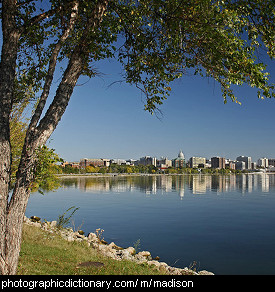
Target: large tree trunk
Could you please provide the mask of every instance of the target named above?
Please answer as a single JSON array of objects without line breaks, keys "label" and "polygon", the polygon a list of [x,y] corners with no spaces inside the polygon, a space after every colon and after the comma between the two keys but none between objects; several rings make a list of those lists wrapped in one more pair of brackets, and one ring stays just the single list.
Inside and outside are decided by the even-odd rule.
[{"label": "large tree trunk", "polygon": [[[21,243],[21,239],[23,220],[30,193],[30,187],[34,177],[33,172],[35,165],[37,151],[45,143],[56,127],[65,110],[78,78],[82,70],[82,58],[79,50],[74,52],[57,91],[54,101],[38,131],[32,124],[27,133],[19,167],[17,173],[15,186],[9,202],[9,192],[11,161],[11,153],[9,119],[12,107],[17,56],[20,33],[16,26],[16,22],[14,16],[16,13],[16,1],[3,0],[2,21],[3,41],[0,68],[0,274],[16,274]],[[77,6],[75,5],[73,9],[71,22],[65,37],[67,36],[72,26],[75,19]],[[53,74],[53,67],[48,70]],[[53,52],[58,53],[58,49]]]},{"label": "large tree trunk", "polygon": [[19,33],[16,29],[14,15],[16,1],[3,1],[2,10],[2,20],[3,42],[1,55],[0,72],[0,274],[7,274],[6,265],[6,244],[5,240],[7,217],[7,206],[8,200],[10,179],[11,159],[10,131],[9,124],[10,113],[12,108],[13,92],[15,75],[15,71],[18,47]]},{"label": "large tree trunk", "polygon": [[[26,135],[20,163],[17,171],[16,180],[12,195],[9,202],[10,167],[11,169],[11,154],[9,121],[12,105],[15,75],[15,70],[18,48],[18,42],[20,35],[16,28],[16,22],[14,18],[16,14],[16,0],[2,0],[2,19],[3,41],[0,69],[0,274],[16,274],[21,242],[21,236],[24,216],[30,193],[30,188],[34,178],[34,171],[37,153],[42,145],[44,145],[56,127],[66,109],[76,83],[83,69],[84,62],[89,52],[85,50],[89,42],[89,31],[93,30],[100,22],[107,7],[108,0],[99,1],[94,11],[94,15],[90,19],[79,43],[75,48],[69,60],[68,66],[58,87],[54,99],[44,117],[40,120],[51,82],[56,60],[59,48],[57,46],[50,62],[49,71],[49,75],[46,80],[45,87],[37,108],[28,128]],[[77,1],[75,1],[68,30],[70,30],[76,17],[77,5]],[[68,35],[69,31],[65,31],[64,38]],[[60,41],[57,45],[61,45]]]},{"label": "large tree trunk", "polygon": [[1,228],[4,232],[0,235],[2,243],[1,250],[0,274],[16,274],[21,242],[21,238],[23,219],[30,193],[30,187],[34,177],[33,173],[35,165],[37,152],[42,145],[44,145],[56,127],[66,108],[76,83],[82,71],[82,53],[76,49],[63,76],[62,80],[57,90],[56,95],[44,118],[41,121],[38,127],[33,131],[29,131],[26,137],[21,159],[17,173],[15,186],[9,204],[3,207],[4,219],[0,224]]},{"label": "large tree trunk", "polygon": [[35,148],[30,145],[25,144],[22,153],[20,164],[18,168],[16,181],[10,201],[8,202],[7,209],[5,237],[4,239],[5,245],[5,264],[1,271],[5,274],[13,275],[16,274],[18,262],[21,243],[21,236],[22,232],[23,220],[29,197],[30,193],[30,187],[34,177],[34,173],[33,171],[35,164]]}]

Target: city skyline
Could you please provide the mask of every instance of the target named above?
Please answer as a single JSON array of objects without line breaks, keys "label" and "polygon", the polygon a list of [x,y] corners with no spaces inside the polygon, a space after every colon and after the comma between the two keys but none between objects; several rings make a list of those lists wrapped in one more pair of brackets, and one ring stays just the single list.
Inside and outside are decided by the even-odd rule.
[{"label": "city skyline", "polygon": [[[257,98],[256,90],[247,86],[235,87],[237,96],[242,105],[229,101],[224,105],[219,86],[211,79],[188,75],[184,76],[171,84],[171,95],[160,107],[162,114],[157,117],[144,111],[141,93],[138,89],[123,82],[115,82],[122,80],[120,67],[113,59],[96,64],[102,75],[89,80],[84,78],[80,79],[66,111],[57,128],[52,136],[48,146],[55,149],[62,158],[69,161],[73,161],[83,157],[141,157],[145,155],[160,157],[164,155],[173,159],[175,154],[182,148],[186,157],[196,156],[209,157],[215,156],[235,158],[240,155],[251,156],[254,162],[261,157],[275,157],[274,112],[274,99],[268,99],[262,100]],[[265,60],[269,65],[268,69],[273,77],[275,72],[273,63]]]},{"label": "city skyline", "polygon": [[166,157],[162,157],[159,159],[155,157],[148,156],[144,156],[138,159],[97,158],[82,158],[77,161],[65,161],[60,164],[64,167],[68,165],[74,168],[81,169],[85,169],[90,166],[95,167],[111,167],[112,164],[122,165],[137,166],[143,165],[148,166],[152,165],[160,170],[165,170],[171,167],[175,168],[180,169],[187,167],[205,169],[203,168],[219,169],[246,170],[255,170],[259,168],[269,169],[270,171],[274,171],[275,167],[275,158],[268,158],[264,157],[260,158],[256,161],[252,161],[252,158],[247,156],[239,156],[235,159],[231,159],[224,157],[214,156],[209,159],[204,157],[195,157],[193,156],[188,159],[186,159],[181,149],[178,154],[177,158],[169,159]]},{"label": "city skyline", "polygon": [[[128,161],[132,160],[135,161],[143,159],[148,157],[153,159],[160,160],[164,159],[173,160],[180,156],[180,154],[183,155],[183,159],[184,158],[186,162],[195,157],[196,158],[203,158],[207,160],[211,161],[212,158],[222,158],[226,160],[233,161],[240,161],[241,159],[240,160],[241,157],[250,158],[250,163],[257,163],[259,160],[264,159],[275,160],[275,157],[267,157],[265,156],[259,157],[254,161],[251,156],[241,155],[239,155],[235,158],[228,157],[226,156],[222,157],[217,155],[215,155],[211,157],[195,156],[194,155],[190,156],[187,160],[187,158],[181,149],[180,148],[177,155],[174,155],[174,157],[169,157],[165,155],[163,155],[159,157],[157,157],[153,155],[144,155],[140,157],[107,157],[109,156],[103,157],[96,157],[98,156],[92,157],[82,157],[78,159],[69,162],[79,162],[82,160],[88,159],[89,160],[93,159],[97,160],[98,159],[114,161],[116,163],[123,161]],[[70,160],[63,160],[68,162]]]}]

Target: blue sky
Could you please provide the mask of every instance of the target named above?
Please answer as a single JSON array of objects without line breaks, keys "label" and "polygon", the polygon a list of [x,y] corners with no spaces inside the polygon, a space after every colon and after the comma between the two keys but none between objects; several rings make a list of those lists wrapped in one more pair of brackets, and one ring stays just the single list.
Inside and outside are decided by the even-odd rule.
[{"label": "blue sky", "polygon": [[[49,145],[64,159],[70,161],[78,161],[82,158],[112,158],[137,159],[143,156],[148,155],[158,158],[164,156],[172,159],[176,157],[181,148],[187,159],[194,155],[209,158],[215,155],[233,159],[240,155],[251,156],[254,162],[261,157],[275,158],[274,112],[275,106],[275,99],[269,99],[261,100],[257,98],[256,90],[246,86],[238,87],[236,91],[242,106],[230,101],[225,105],[220,91],[220,86],[211,79],[194,76],[184,76],[173,83],[171,95],[160,108],[164,116],[159,119],[144,111],[141,94],[138,89],[124,83],[117,83],[110,85],[115,81],[122,81],[121,68],[116,60],[102,62],[96,67],[103,74],[90,80],[82,78],[75,89],[68,107],[57,128],[51,137]],[[273,83],[275,70],[273,61],[270,65],[269,70],[273,75]]]}]

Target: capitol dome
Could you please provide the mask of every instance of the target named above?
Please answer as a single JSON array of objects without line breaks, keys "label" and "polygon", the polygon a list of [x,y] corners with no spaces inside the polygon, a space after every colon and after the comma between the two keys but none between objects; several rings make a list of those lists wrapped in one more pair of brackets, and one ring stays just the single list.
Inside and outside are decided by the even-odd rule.
[{"label": "capitol dome", "polygon": [[178,155],[178,158],[180,158],[184,159],[184,155],[182,151],[181,149]]},{"label": "capitol dome", "polygon": [[185,161],[184,155],[181,149],[178,155],[178,157],[173,160],[173,166],[177,168],[181,167],[185,167],[186,166]]}]

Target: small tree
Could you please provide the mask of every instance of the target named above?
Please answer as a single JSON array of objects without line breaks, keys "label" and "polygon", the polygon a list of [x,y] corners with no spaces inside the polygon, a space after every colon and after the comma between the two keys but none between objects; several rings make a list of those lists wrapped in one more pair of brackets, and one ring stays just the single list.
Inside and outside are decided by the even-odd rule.
[{"label": "small tree", "polygon": [[[231,86],[245,83],[258,89],[258,97],[274,97],[273,85],[269,84],[268,75],[265,71],[265,65],[256,61],[258,48],[264,47],[270,57],[274,58],[274,1],[214,0],[195,0],[191,1],[173,0],[74,0],[70,1],[52,0],[45,1],[27,0],[1,0],[2,35],[3,41],[2,45],[0,69],[0,232],[0,274],[15,274],[19,255],[23,217],[29,197],[31,185],[34,180],[37,155],[56,127],[66,108],[80,75],[92,77],[96,74],[94,67],[96,61],[107,58],[115,58],[123,64],[125,81],[137,87],[144,93],[146,110],[153,114],[171,91],[170,82],[184,75],[187,71],[204,76],[212,77],[220,83],[224,102],[229,98],[237,102]],[[28,92],[36,103],[27,129],[12,195],[9,201],[9,190],[11,179],[10,117],[13,105],[23,101]],[[65,68],[60,79],[54,97],[47,110],[45,109],[56,68],[59,63]]]}]

